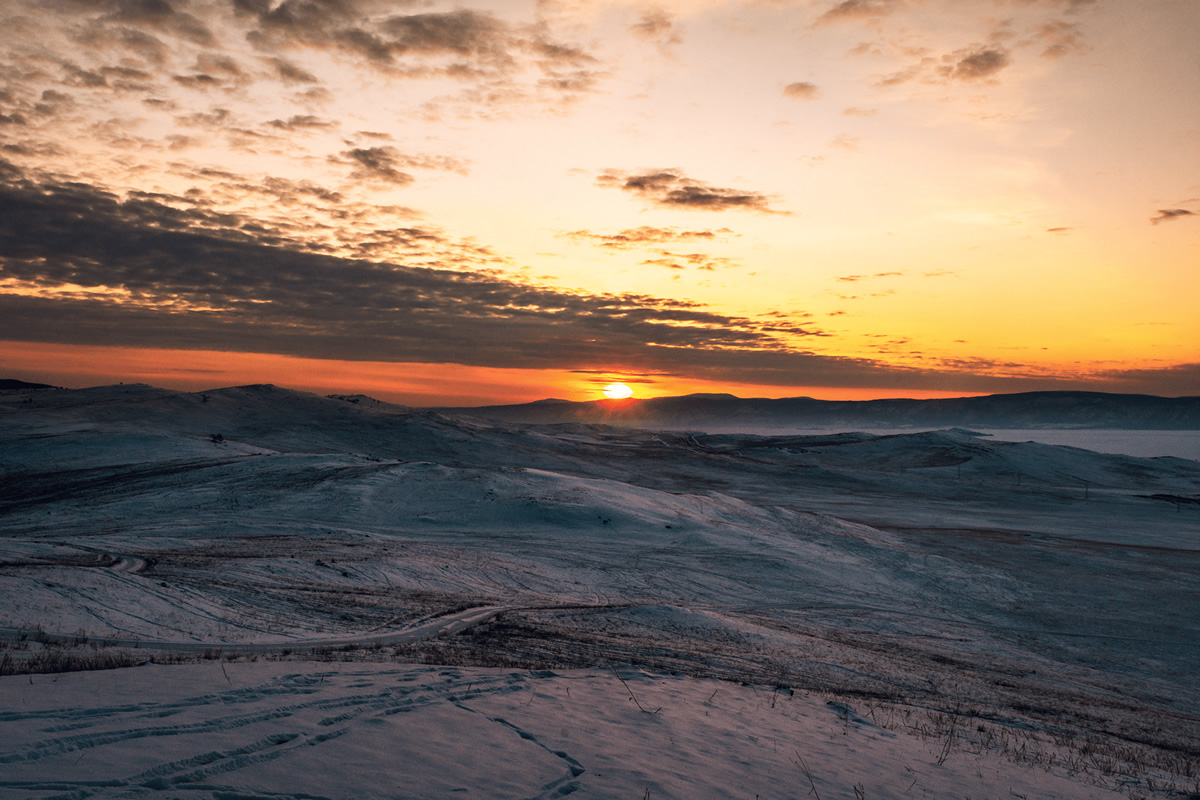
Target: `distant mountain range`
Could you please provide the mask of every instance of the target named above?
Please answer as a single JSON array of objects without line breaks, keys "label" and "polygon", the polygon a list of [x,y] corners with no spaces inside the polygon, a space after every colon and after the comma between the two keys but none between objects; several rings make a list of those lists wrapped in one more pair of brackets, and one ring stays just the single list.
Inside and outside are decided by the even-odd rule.
[{"label": "distant mountain range", "polygon": [[0,391],[28,391],[40,389],[50,389],[55,387],[45,384],[37,383],[33,383],[15,379],[0,379]]},{"label": "distant mountain range", "polygon": [[991,428],[995,429],[1072,428],[1164,430],[1200,430],[1200,397],[1165,398],[1157,396],[1064,391],[1005,394],[976,397],[922,400],[898,399],[859,401],[827,401],[804,397],[776,399],[742,398],[727,394],[695,394],[677,397],[579,402],[560,400],[544,400],[526,404],[434,409],[442,413],[473,416],[488,420],[535,424],[582,423],[678,430],[702,430],[713,432],[795,431],[813,429],[870,429]]}]

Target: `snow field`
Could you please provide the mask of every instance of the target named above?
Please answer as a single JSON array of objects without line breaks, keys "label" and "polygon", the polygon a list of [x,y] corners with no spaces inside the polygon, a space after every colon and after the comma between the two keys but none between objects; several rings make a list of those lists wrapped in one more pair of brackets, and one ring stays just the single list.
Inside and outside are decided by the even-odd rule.
[{"label": "snow field", "polygon": [[7,709],[0,713],[0,788],[6,797],[118,798],[167,790],[171,797],[372,798],[480,797],[485,798],[573,797],[732,798],[856,797],[855,788],[868,798],[1122,798],[1116,787],[1089,786],[1065,760],[1049,763],[1054,744],[1012,732],[1048,763],[1036,768],[976,746],[947,722],[938,728],[921,710],[852,707],[847,701],[792,690],[647,673],[626,667],[555,672],[385,665],[240,662],[129,669],[50,676],[0,678]]},{"label": "snow field", "polygon": [[1182,459],[1138,459],[1035,444],[992,441],[964,431],[769,437],[616,430],[595,426],[504,426],[255,386],[189,395],[133,386],[37,395],[39,407],[0,407],[0,673],[53,663],[143,665],[105,672],[0,676],[0,794],[22,797],[133,797],[164,789],[179,797],[647,797],[1081,797],[1178,798],[1200,793],[1200,501],[1200,466]]}]

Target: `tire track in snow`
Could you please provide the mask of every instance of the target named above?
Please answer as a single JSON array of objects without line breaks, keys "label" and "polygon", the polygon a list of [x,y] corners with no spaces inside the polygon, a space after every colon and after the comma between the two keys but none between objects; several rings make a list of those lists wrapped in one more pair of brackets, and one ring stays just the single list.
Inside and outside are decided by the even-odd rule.
[{"label": "tire track in snow", "polygon": [[[70,735],[45,738],[0,754],[0,764],[30,763],[99,748],[141,739],[155,742],[165,737],[180,737],[182,743],[164,749],[176,756],[127,776],[85,781],[0,779],[0,794],[56,791],[79,800],[99,794],[110,797],[139,797],[148,791],[194,792],[212,798],[227,790],[245,797],[244,790],[210,784],[213,777],[287,756],[295,755],[351,733],[365,718],[393,716],[445,703],[477,713],[463,704],[473,699],[528,691],[528,682],[537,674],[511,673],[465,675],[455,668],[433,667],[379,672],[334,671],[307,675],[289,674],[252,687],[163,702],[137,703],[82,711],[71,708],[0,715],[0,723],[60,722],[42,730],[49,732],[66,727],[77,730]],[[228,703],[263,703],[270,707],[242,713],[225,714],[204,721],[171,725],[144,723],[201,708],[216,709]],[[541,788],[542,796],[552,792],[556,796],[571,792],[570,782],[585,770],[566,753],[551,750],[526,733],[500,719],[494,719],[568,764],[567,776]],[[200,742],[211,743],[212,734],[225,735],[230,743],[219,750],[208,749],[179,757],[189,736],[201,736]],[[388,684],[373,691],[340,696],[342,690],[370,684],[371,680]],[[294,797],[284,792],[269,797]]]},{"label": "tire track in snow", "polygon": [[99,647],[112,647],[194,653],[218,652],[224,655],[277,654],[314,651],[342,647],[360,647],[381,646],[418,641],[444,635],[454,635],[486,621],[506,611],[523,610],[528,607],[500,606],[478,606],[424,621],[403,630],[365,636],[354,636],[307,640],[289,640],[265,643],[180,642],[119,637],[91,636],[16,628],[0,628],[0,640],[13,642],[30,641],[46,644],[65,644],[69,645],[90,644]]}]

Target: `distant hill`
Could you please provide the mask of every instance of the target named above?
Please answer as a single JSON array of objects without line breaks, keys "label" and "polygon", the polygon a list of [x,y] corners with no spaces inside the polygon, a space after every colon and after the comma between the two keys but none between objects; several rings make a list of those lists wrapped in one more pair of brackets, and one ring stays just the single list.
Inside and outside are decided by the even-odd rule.
[{"label": "distant hill", "polygon": [[12,379],[0,379],[0,391],[47,389],[57,388],[50,385],[39,383],[35,383]]},{"label": "distant hill", "polygon": [[745,399],[725,394],[704,394],[636,400],[575,402],[562,401],[469,408],[439,408],[440,413],[473,416],[489,420],[524,423],[591,423],[664,429],[742,432],[816,429],[923,428],[1075,428],[1163,430],[1200,430],[1200,397],[1165,398],[1156,396],[1067,391],[1005,394],[976,397],[926,400],[896,399],[861,401],[826,401],[804,397],[776,399],[753,398]]}]

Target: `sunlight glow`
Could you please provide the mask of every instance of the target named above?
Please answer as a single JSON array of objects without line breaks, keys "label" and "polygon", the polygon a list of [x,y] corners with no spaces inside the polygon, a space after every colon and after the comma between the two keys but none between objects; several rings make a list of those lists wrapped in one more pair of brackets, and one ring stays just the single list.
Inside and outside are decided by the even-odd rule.
[{"label": "sunlight glow", "polygon": [[603,394],[610,399],[625,399],[633,396],[633,389],[627,385],[622,383],[613,383],[604,387]]}]

